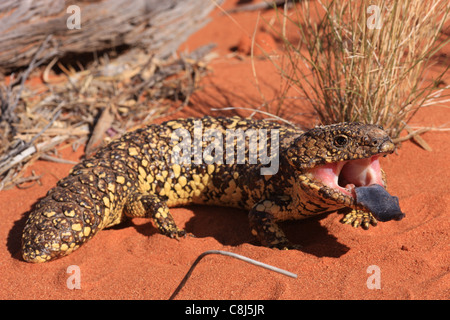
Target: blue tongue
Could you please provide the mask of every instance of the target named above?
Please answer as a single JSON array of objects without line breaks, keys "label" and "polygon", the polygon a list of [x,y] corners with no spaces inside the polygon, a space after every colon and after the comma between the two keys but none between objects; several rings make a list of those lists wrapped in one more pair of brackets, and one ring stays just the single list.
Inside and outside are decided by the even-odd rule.
[{"label": "blue tongue", "polygon": [[405,215],[401,210],[399,206],[399,201],[397,197],[390,195],[381,185],[375,184],[368,186],[355,188],[356,196],[356,202],[361,205],[370,210],[370,211],[374,216],[377,220],[384,222],[392,220],[401,220]]}]

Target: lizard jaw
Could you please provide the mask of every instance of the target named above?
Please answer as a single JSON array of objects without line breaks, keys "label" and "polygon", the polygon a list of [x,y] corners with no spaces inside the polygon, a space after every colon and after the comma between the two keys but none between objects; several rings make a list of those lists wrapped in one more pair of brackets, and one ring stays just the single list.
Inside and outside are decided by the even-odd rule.
[{"label": "lizard jaw", "polygon": [[367,186],[375,184],[378,184],[384,187],[384,184],[379,159],[380,155],[376,155],[369,158],[335,162],[318,166],[308,170],[309,175],[312,180],[322,183],[326,187],[332,189],[332,191],[337,192],[346,197],[352,198],[352,202],[356,198],[355,191],[355,187]]}]

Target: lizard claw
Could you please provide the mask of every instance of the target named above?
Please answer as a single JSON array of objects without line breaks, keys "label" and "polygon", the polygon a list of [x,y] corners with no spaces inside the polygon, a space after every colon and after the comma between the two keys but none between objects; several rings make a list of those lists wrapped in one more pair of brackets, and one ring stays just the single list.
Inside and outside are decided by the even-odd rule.
[{"label": "lizard claw", "polygon": [[374,216],[370,213],[359,210],[353,210],[347,214],[342,218],[340,222],[344,224],[349,224],[356,228],[360,227],[360,226],[365,230],[369,229],[369,225],[376,226],[378,222]]}]

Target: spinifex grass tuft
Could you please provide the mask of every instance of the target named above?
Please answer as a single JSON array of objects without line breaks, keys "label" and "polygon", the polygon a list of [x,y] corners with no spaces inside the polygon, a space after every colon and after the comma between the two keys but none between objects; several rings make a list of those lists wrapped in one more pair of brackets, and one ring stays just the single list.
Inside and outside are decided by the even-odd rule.
[{"label": "spinifex grass tuft", "polygon": [[437,60],[432,58],[434,54],[450,41],[443,31],[444,24],[449,19],[450,3],[445,0],[418,1],[414,0],[391,1],[385,0],[370,1],[366,0],[351,0],[349,1],[318,1],[314,2],[302,1],[291,10],[278,10],[277,17],[281,31],[277,32],[284,45],[283,59],[279,62],[273,61],[291,87],[304,95],[314,108],[323,124],[347,121],[357,121],[380,124],[388,131],[393,138],[397,138],[412,117],[421,107],[442,102],[442,98],[449,95],[449,86],[439,89],[443,77],[449,68],[448,62],[433,79],[429,80],[428,70]]}]

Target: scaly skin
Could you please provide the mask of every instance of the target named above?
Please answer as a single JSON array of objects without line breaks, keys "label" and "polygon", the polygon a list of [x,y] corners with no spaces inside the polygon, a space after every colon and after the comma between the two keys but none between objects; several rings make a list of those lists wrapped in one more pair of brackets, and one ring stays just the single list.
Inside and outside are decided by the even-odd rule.
[{"label": "scaly skin", "polygon": [[[161,232],[173,238],[184,236],[186,232],[177,227],[168,208],[194,203],[227,206],[248,209],[251,232],[266,246],[285,249],[298,247],[287,240],[276,222],[291,219],[301,219],[327,212],[339,210],[347,213],[342,222],[366,228],[371,224],[376,226],[376,220],[367,210],[356,203],[352,187],[376,183],[386,186],[376,160],[378,156],[392,153],[395,147],[386,133],[379,126],[349,123],[317,127],[305,132],[285,126],[262,120],[249,120],[236,117],[222,118],[205,117],[201,119],[184,119],[169,121],[159,125],[152,125],[129,133],[100,150],[92,157],[76,165],[68,176],[60,181],[36,205],[25,226],[22,239],[23,259],[30,262],[44,262],[67,255],[77,249],[100,230],[117,224],[127,218],[136,217],[152,218]],[[279,171],[272,175],[261,175],[261,168],[267,166],[260,163],[249,164],[249,139],[233,141],[233,150],[245,144],[245,164],[226,164],[225,154],[210,153],[215,159],[204,159],[198,164],[193,157],[188,163],[174,164],[171,160],[174,152],[180,153],[181,139],[172,142],[172,134],[176,129],[185,128],[195,138],[195,120],[200,120],[204,131],[213,128],[225,134],[225,129],[256,129],[279,130]],[[343,181],[344,186],[337,186],[331,181]],[[368,167],[370,173],[363,173],[358,169]],[[202,152],[211,144],[203,142]],[[266,147],[269,151],[272,143],[270,138]],[[227,140],[223,138],[225,151]]]}]

